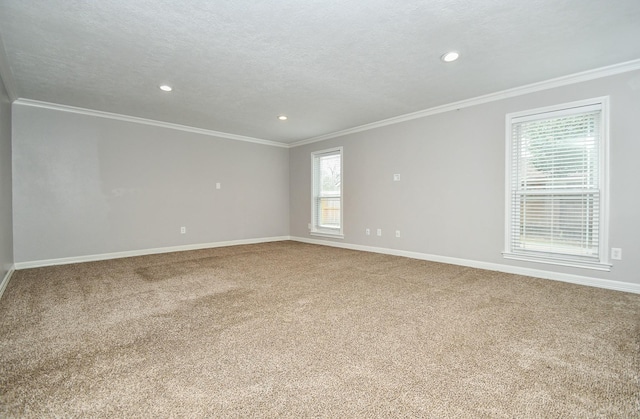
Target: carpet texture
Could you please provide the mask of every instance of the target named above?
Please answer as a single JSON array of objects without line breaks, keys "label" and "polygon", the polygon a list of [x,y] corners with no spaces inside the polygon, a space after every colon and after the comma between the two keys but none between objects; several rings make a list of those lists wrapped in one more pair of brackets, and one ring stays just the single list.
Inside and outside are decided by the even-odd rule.
[{"label": "carpet texture", "polygon": [[628,418],[640,416],[640,295],[631,294],[433,262],[291,242],[271,243],[175,253],[16,271],[0,303],[0,417],[416,417],[452,418],[596,417]]}]

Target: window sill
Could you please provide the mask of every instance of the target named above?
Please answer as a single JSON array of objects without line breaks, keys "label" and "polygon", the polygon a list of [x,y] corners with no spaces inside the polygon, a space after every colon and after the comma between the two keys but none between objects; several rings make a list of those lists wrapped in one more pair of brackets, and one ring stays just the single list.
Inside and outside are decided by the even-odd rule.
[{"label": "window sill", "polygon": [[589,269],[603,271],[610,271],[612,265],[608,263],[583,261],[582,260],[564,259],[549,257],[548,258],[536,256],[519,254],[520,253],[503,252],[503,257],[507,259],[531,262],[550,264],[568,267]]},{"label": "window sill", "polygon": [[312,231],[311,230],[310,235],[314,236],[330,238],[343,239],[344,239],[344,235],[340,233],[336,233],[317,231]]}]

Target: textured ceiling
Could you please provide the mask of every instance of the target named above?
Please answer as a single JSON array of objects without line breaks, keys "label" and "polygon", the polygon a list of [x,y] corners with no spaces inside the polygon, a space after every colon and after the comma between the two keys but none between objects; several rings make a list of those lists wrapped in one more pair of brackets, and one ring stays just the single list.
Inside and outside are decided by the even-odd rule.
[{"label": "textured ceiling", "polygon": [[[128,115],[279,142],[290,143],[506,89],[640,58],[640,0],[271,0],[255,1],[167,0],[0,0],[0,35],[5,51],[2,78],[9,79],[16,97]],[[454,49],[462,53],[459,61],[445,65],[439,58],[444,52]],[[164,83],[174,86],[171,93],[162,92],[157,85]],[[286,122],[277,121],[279,113],[290,116]]]}]

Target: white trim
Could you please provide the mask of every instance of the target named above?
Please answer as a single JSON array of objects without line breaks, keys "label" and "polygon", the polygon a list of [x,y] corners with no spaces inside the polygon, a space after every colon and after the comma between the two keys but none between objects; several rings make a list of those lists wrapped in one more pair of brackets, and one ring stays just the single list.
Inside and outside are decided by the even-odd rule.
[{"label": "white trim", "polygon": [[434,115],[491,102],[541,91],[615,75],[640,69],[640,59],[630,61],[548,80],[484,95],[477,97],[430,108],[423,110],[335,132],[291,143],[289,147],[296,147],[346,135],[360,132]]},{"label": "white trim", "polygon": [[2,296],[9,283],[12,276],[15,271],[15,266],[11,265],[8,271],[0,283],[0,298],[2,298]]},{"label": "white trim", "polygon": [[640,294],[640,284],[636,284],[547,271],[486,262],[413,252],[401,250],[327,241],[294,236],[281,236],[267,238],[238,240],[194,245],[180,246],[96,255],[15,263],[0,284],[0,297],[15,270],[75,263],[104,260],[171,252],[249,244],[255,244],[290,240],[304,243],[321,245],[368,252],[378,253],[470,267],[507,273],[528,276],[606,289]]},{"label": "white trim", "polygon": [[502,253],[505,259],[518,260],[528,262],[532,262],[549,264],[568,267],[572,267],[605,271],[610,271],[612,266],[610,263],[591,262],[578,260],[573,261],[570,257],[564,258],[557,258],[540,256],[514,253],[506,251]]},{"label": "white trim", "polygon": [[330,238],[340,239],[344,239],[344,235],[343,234],[335,233],[336,234],[320,231],[310,231],[309,235],[316,236]]},{"label": "white trim", "polygon": [[555,118],[566,115],[573,115],[577,113],[585,113],[598,111],[602,111],[604,107],[608,106],[608,102],[609,96],[601,96],[593,98],[553,105],[509,113],[506,115],[512,124],[526,122],[534,120]]},{"label": "white trim", "polygon": [[[22,98],[16,98],[14,103],[31,106],[63,111],[144,124],[223,138],[285,148],[291,148],[342,136],[400,123],[433,115],[469,107],[513,97],[615,75],[640,69],[640,59],[573,74],[514,88],[438,106],[415,112],[327,134],[290,143],[281,142],[221,132],[137,117],[94,110]],[[10,81],[4,80],[10,96],[14,96],[9,89],[14,90],[9,76]]]},{"label": "white trim", "polygon": [[216,137],[227,139],[254,143],[284,148],[289,148],[289,144],[257,138],[244,136],[216,131],[160,121],[126,115],[107,112],[76,107],[52,103],[28,99],[20,98],[13,102],[14,104],[48,109],[90,116],[148,125]]},{"label": "white trim", "polygon": [[[609,222],[609,172],[608,168],[609,150],[609,95],[594,98],[510,113],[505,116],[506,143],[505,156],[505,237],[503,257],[509,259],[545,263],[570,267],[574,267],[606,271],[610,271],[608,246]],[[600,111],[599,171],[599,180],[600,204],[598,236],[599,252],[597,261],[579,260],[569,255],[557,254],[549,257],[539,256],[532,252],[522,251],[516,251],[512,250],[513,204],[513,150],[514,146],[513,125],[536,120],[554,118],[565,115],[577,115],[595,111]]]},{"label": "white trim", "polygon": [[600,165],[601,173],[600,186],[601,190],[600,229],[601,238],[600,261],[606,264],[611,264],[609,249],[610,231],[610,163],[610,144],[611,140],[610,131],[610,96],[604,96],[600,98],[602,108],[601,131],[600,135],[603,140],[600,145]]},{"label": "white trim", "polygon": [[377,253],[406,257],[416,259],[464,266],[481,269],[501,272],[545,279],[625,292],[640,294],[640,284],[630,283],[589,277],[513,266],[451,257],[413,252],[401,250],[360,245],[338,242],[332,242],[301,237],[292,236],[290,240],[306,243]]},{"label": "white trim", "polygon": [[[340,239],[344,238],[344,229],[343,225],[344,217],[344,195],[344,151],[342,146],[311,152],[311,224],[311,230],[310,234],[318,236],[338,238]],[[340,155],[340,227],[334,231],[330,231],[327,229],[320,229],[315,225],[318,218],[316,212],[316,194],[319,189],[316,176],[316,160],[323,155]]]},{"label": "white trim", "polygon": [[22,262],[15,263],[15,269],[24,269],[51,266],[105,260],[156,254],[165,253],[231,246],[263,243],[290,240],[290,236],[278,236],[264,238],[233,240],[229,241],[206,243],[168,247],[147,249],[100,254],[53,259]]}]

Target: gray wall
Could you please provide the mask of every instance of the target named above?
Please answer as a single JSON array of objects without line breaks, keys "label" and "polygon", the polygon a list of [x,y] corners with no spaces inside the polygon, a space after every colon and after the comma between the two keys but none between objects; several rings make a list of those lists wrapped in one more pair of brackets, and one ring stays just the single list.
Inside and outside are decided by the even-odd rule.
[{"label": "gray wall", "polygon": [[12,158],[11,135],[11,105],[2,79],[0,77],[0,281],[2,280],[13,265],[14,261],[13,252],[13,233],[12,210]]},{"label": "gray wall", "polygon": [[[401,250],[488,263],[508,265],[640,284],[640,162],[640,140],[637,127],[640,110],[640,71],[627,73],[487,103],[293,148],[290,155],[290,230],[292,236],[311,238],[307,226],[310,221],[310,152],[336,146],[344,146],[344,226],[345,238],[341,243]],[[607,95],[611,98],[610,139],[611,186],[610,207],[610,247],[620,247],[623,251],[623,260],[615,261],[611,273],[502,259],[504,247],[505,187],[505,114],[513,112]],[[393,173],[401,174],[401,182],[393,182]],[[383,237],[376,237],[373,231],[382,227]],[[365,228],[372,228],[372,236],[365,236]],[[401,238],[395,238],[394,230],[401,230]]]},{"label": "gray wall", "polygon": [[[392,249],[640,284],[640,188],[639,139],[636,133],[637,118],[640,113],[640,70],[452,111],[298,147],[286,149],[207,136],[141,124],[15,104],[13,108],[13,214],[15,263],[205,243],[281,236],[310,237],[307,226],[310,221],[310,152],[344,145],[345,238],[342,243]],[[505,113],[607,95],[611,98],[611,153],[610,246],[623,248],[623,260],[615,261],[611,273],[503,260]],[[9,110],[3,94],[0,166],[2,234],[0,245],[2,269],[11,264],[11,155]],[[383,228],[383,237],[365,236],[365,228]],[[401,173],[401,182],[393,182],[393,173]],[[187,235],[179,234],[180,226],[187,226]],[[402,238],[394,238],[393,230],[401,230]],[[215,190],[215,182],[222,183],[222,189]]]},{"label": "gray wall", "polygon": [[[13,108],[13,205],[16,263],[235,240],[266,238],[289,235],[288,149],[225,139],[159,127],[14,103]],[[180,226],[186,226],[187,234],[180,234]],[[216,189],[216,182],[221,182],[221,190]]]}]

